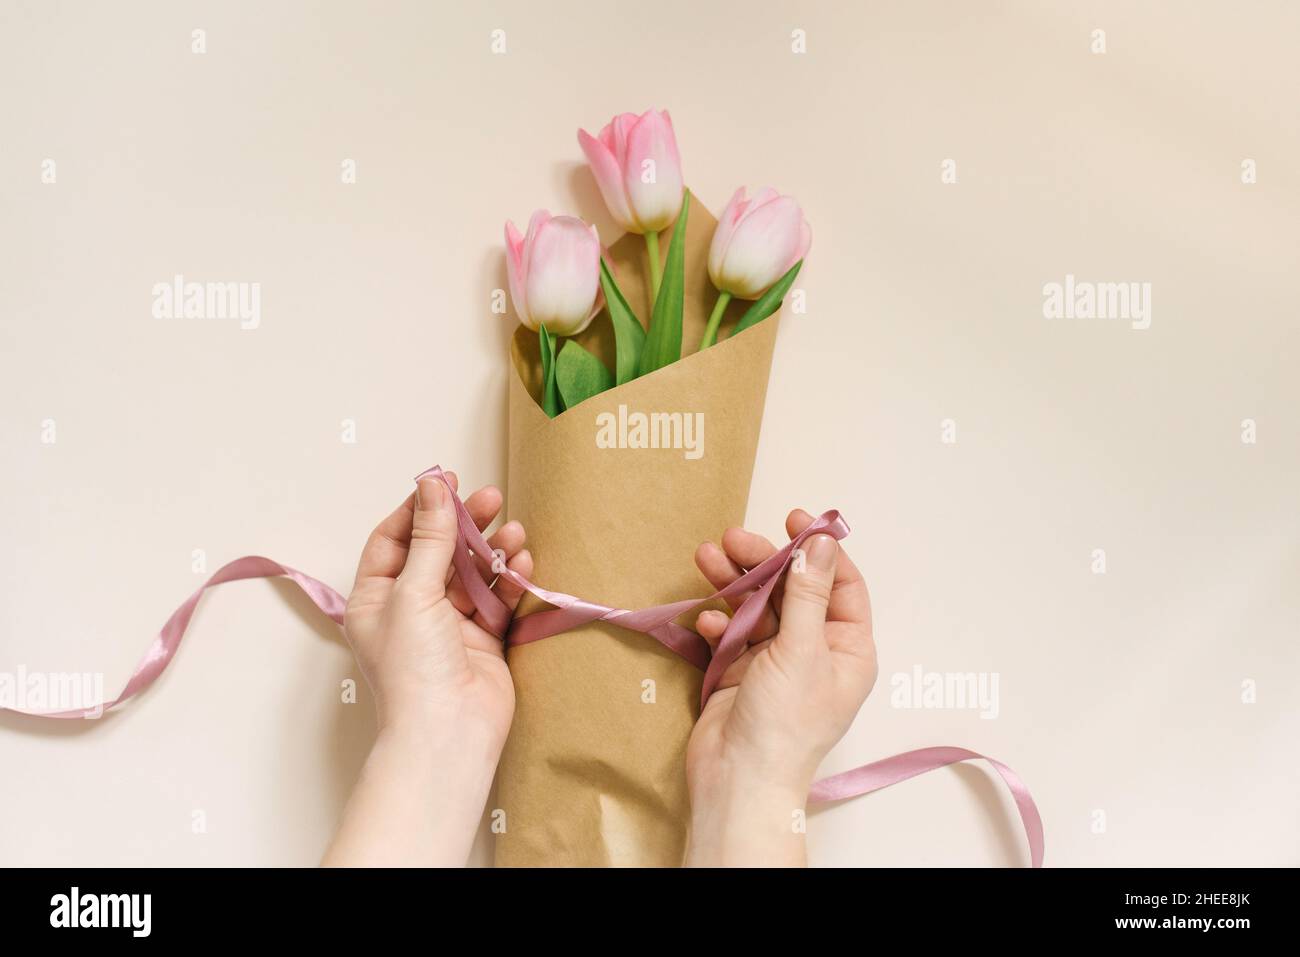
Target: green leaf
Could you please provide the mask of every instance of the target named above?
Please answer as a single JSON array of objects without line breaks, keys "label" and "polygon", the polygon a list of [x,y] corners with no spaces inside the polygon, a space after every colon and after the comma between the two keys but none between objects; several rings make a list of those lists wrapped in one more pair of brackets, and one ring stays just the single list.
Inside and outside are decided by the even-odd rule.
[{"label": "green leaf", "polygon": [[684,191],[682,207],[674,228],[668,251],[660,289],[654,304],[650,326],[640,357],[638,374],[643,375],[681,359],[681,349],[684,297],[684,244],[690,195],[688,191]]},{"label": "green leaf", "polygon": [[543,323],[539,330],[543,376],[542,405],[543,410],[548,417],[555,417],[563,410],[556,382],[556,351],[555,340],[549,333]]},{"label": "green leaf", "polygon": [[614,383],[612,374],[598,359],[575,341],[567,340],[559,352],[555,370],[555,378],[566,409],[570,409],[587,399],[611,388]]},{"label": "green leaf", "polygon": [[621,385],[638,376],[638,365],[646,334],[644,329],[625,299],[603,257],[600,263],[601,270],[600,279],[616,340],[616,384]]},{"label": "green leaf", "polygon": [[761,298],[754,302],[741,318],[732,332],[733,336],[775,313],[780,307],[783,300],[793,283],[802,265],[803,259],[793,265]]}]

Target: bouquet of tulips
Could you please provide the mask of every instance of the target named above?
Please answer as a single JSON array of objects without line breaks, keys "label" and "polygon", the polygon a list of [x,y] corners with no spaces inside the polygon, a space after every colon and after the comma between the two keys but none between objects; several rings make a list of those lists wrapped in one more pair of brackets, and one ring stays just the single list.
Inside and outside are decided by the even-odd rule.
[{"label": "bouquet of tulips", "polygon": [[[619,115],[595,137],[579,130],[578,138],[610,214],[628,233],[604,249],[594,228],[576,217],[534,213],[523,236],[509,221],[504,229],[510,294],[520,324],[512,343],[507,509],[529,529],[537,579],[550,588],[616,607],[634,609],[711,593],[690,561],[696,547],[744,519],[780,305],[799,272],[812,235],[797,202],[772,190],[737,190],[717,221],[686,190],[673,128],[666,111]],[[516,715],[499,774],[498,802],[507,823],[496,844],[497,864],[678,865],[684,853],[688,812],[684,767],[685,746],[697,714],[702,673],[651,638],[598,621],[550,639],[509,649],[517,697]]]}]

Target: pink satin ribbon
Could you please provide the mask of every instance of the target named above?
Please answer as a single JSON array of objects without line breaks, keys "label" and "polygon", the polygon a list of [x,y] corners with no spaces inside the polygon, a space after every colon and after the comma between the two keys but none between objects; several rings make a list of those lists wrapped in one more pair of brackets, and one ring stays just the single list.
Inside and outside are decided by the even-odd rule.
[{"label": "pink satin ribbon", "polygon": [[[598,620],[648,635],[705,672],[701,696],[701,708],[716,688],[721,675],[746,647],[775,588],[794,558],[795,551],[811,534],[826,533],[840,541],[850,532],[847,524],[836,510],[825,512],[779,551],[723,589],[709,596],[635,610],[613,608],[540,587],[497,562],[493,571],[555,607],[516,618],[479,573],[473,556],[489,559],[494,553],[441,469],[435,466],[415,478],[433,477],[443,482],[457,511],[459,544],[452,562],[475,607],[492,633],[512,646],[540,640]],[[174,657],[201,596],[209,588],[225,582],[254,578],[285,576],[298,585],[314,604],[333,620],[342,625],[346,599],[327,585],[295,569],[260,556],[244,556],[221,567],[170,616],[117,698],[100,706],[56,712],[36,712],[15,708],[1,709],[46,718],[93,718],[135,696],[155,681]],[[825,803],[864,795],[941,767],[966,760],[983,759],[995,769],[1014,797],[1028,840],[1032,867],[1041,867],[1045,847],[1041,819],[1026,785],[1009,767],[987,756],[961,748],[939,747],[910,751],[816,781],[809,795],[809,803]],[[751,589],[752,593],[738,606],[713,655],[702,638],[673,620],[710,601],[733,598]]]}]

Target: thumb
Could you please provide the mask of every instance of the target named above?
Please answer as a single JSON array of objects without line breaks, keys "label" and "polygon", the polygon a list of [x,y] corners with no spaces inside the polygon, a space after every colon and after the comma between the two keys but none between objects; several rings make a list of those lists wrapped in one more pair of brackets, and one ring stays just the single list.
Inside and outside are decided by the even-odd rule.
[{"label": "thumb", "polygon": [[833,586],[838,549],[838,543],[829,535],[819,534],[811,537],[804,545],[805,562],[792,566],[786,577],[780,619],[780,631],[776,640],[790,650],[802,652],[825,646],[825,621]]},{"label": "thumb", "polygon": [[455,510],[450,500],[450,493],[440,480],[432,477],[418,481],[410,544],[404,568],[398,580],[425,599],[438,600],[443,596],[448,572],[457,543],[457,519]]}]

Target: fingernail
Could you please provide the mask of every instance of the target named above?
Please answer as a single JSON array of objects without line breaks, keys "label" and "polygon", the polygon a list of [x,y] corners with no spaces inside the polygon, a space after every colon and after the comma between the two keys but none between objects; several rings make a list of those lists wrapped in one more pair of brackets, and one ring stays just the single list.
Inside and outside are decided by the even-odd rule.
[{"label": "fingernail", "polygon": [[438,511],[444,506],[445,492],[441,482],[434,478],[426,478],[417,483],[417,507],[423,510],[429,510]]},{"label": "fingernail", "polygon": [[828,571],[833,567],[838,547],[836,542],[830,535],[818,534],[811,537],[807,547],[808,562],[811,566],[820,571]]}]

